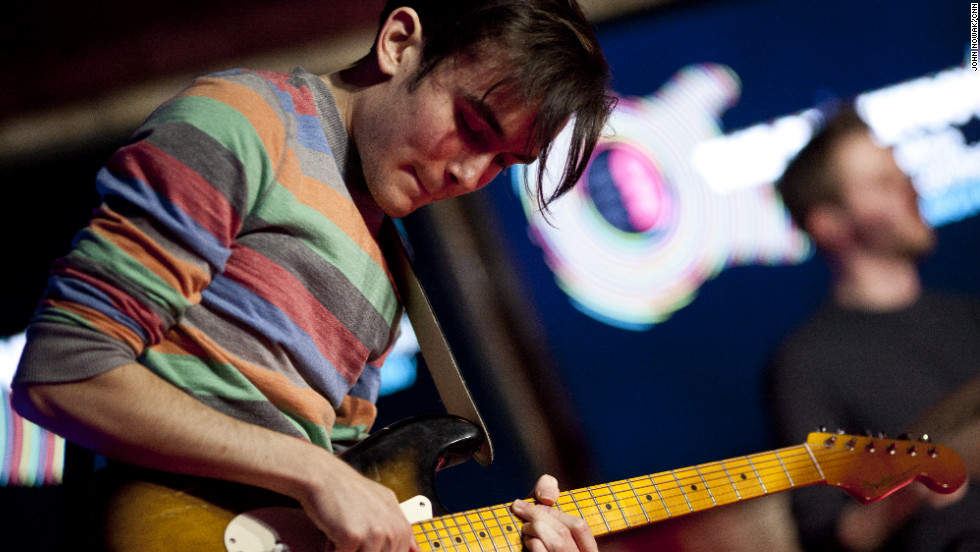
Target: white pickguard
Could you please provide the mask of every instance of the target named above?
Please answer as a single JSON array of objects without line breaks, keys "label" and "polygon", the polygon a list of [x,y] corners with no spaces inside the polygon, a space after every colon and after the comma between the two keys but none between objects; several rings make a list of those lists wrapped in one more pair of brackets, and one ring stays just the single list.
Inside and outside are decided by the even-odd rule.
[{"label": "white pickguard", "polygon": [[[225,528],[224,541],[227,552],[321,552],[326,549],[325,536],[309,520],[300,508],[270,507],[248,511],[238,515]],[[431,501],[427,497],[420,495],[401,503],[401,509],[411,524],[433,518]]]}]

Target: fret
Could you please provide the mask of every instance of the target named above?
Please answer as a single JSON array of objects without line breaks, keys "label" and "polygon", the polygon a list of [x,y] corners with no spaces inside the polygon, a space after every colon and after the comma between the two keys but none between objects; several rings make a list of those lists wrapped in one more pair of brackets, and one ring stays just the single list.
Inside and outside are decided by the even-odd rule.
[{"label": "fret", "polygon": [[[560,510],[582,518],[587,519],[586,515],[581,508],[574,496],[574,492],[569,492],[567,493],[562,493],[559,497],[556,503]],[[571,508],[563,507],[570,504]],[[574,508],[574,512],[570,511]]]},{"label": "fret", "polygon": [[757,472],[751,462],[747,457],[743,457],[726,461],[722,463],[724,468],[733,482],[733,485],[740,499],[754,498],[766,494],[766,489]]},{"label": "fret", "polygon": [[443,550],[448,550],[459,551],[459,543],[461,542],[458,535],[453,535],[452,529],[454,528],[446,523],[446,518],[437,518],[433,520],[436,531],[437,539],[433,544]]},{"label": "fret", "polygon": [[[516,543],[520,544],[520,537],[512,518],[509,509],[505,506],[499,506],[492,508],[485,508],[480,510],[479,513],[481,519],[487,529],[493,550],[503,550],[508,549]],[[501,523],[500,512],[508,517],[508,521]]]},{"label": "fret", "polygon": [[[473,524],[482,522],[476,514],[470,512],[463,514],[462,518],[469,530],[463,534],[468,535],[467,542],[474,542],[478,545],[480,552],[485,552],[483,541],[487,535],[485,531],[478,530],[476,525]],[[467,550],[472,550],[471,546],[467,545]]]},{"label": "fret", "polygon": [[745,457],[754,474],[756,478],[759,482],[762,487],[763,493],[768,493],[768,490],[758,470],[755,465],[752,461],[750,457]]},{"label": "fret", "polygon": [[[607,526],[612,531],[622,530],[630,527],[630,523],[620,503],[619,498],[610,485],[604,485],[600,486],[592,487],[590,491],[596,499]],[[595,492],[605,490],[600,495],[596,495]]]},{"label": "fret", "polygon": [[674,473],[683,492],[692,512],[707,509],[714,506],[710,492],[706,489],[696,468],[686,468],[674,471]]},{"label": "fret", "polygon": [[[423,552],[434,550],[433,542],[437,537],[432,527],[433,527],[432,520],[418,523],[415,526],[417,530],[416,533],[416,540],[419,544]],[[419,542],[420,536],[425,542]]]},{"label": "fret", "polygon": [[694,467],[698,475],[704,488],[708,493],[708,495],[711,500],[713,507],[718,505],[710,486],[706,480],[702,471],[698,465]]},{"label": "fret", "polygon": [[665,472],[652,477],[655,485],[660,491],[661,496],[665,503],[670,516],[685,514],[694,510],[680,486],[680,484],[674,472]]},{"label": "fret", "polygon": [[603,521],[606,531],[607,532],[611,531],[608,521],[605,516],[602,510],[600,503],[596,499],[591,487],[585,489],[588,493],[590,502],[594,507],[599,518]]},{"label": "fret", "polygon": [[777,453],[776,452],[775,456],[779,463],[788,480],[791,487],[796,487],[792,477],[790,473],[787,469],[781,454]]},{"label": "fret", "polygon": [[589,488],[585,488],[567,493],[571,496],[583,518],[588,524],[594,533],[602,534],[609,531],[609,527],[604,517]]},{"label": "fret", "polygon": [[782,490],[792,487],[792,483],[784,469],[779,458],[775,453],[765,453],[752,455],[752,462],[758,471],[761,480],[765,481],[767,492]]},{"label": "fret", "polygon": [[[644,509],[645,513],[652,513],[653,520],[662,520],[671,517],[671,513],[664,497],[657,485],[652,476],[647,476],[632,480],[638,482],[645,480],[649,482],[649,487],[644,485],[640,494],[642,497],[642,501],[646,506]],[[663,512],[657,512],[660,508]]]},{"label": "fret", "polygon": [[[432,520],[418,524],[423,528],[424,536],[429,546],[428,550],[433,551],[441,552],[455,548],[446,530],[444,521],[440,518],[434,518]],[[423,552],[425,551],[423,546]]]},{"label": "fret", "polygon": [[818,479],[815,481],[824,481],[826,478],[820,465],[811,448],[807,443],[802,447],[804,447],[817,473]]},{"label": "fret", "polygon": [[505,514],[506,518],[503,529],[508,545],[512,550],[513,547],[522,548],[521,531],[522,521],[516,518],[509,506],[504,506],[496,510],[501,511]]},{"label": "fret", "polygon": [[735,495],[735,501],[739,501],[742,500],[741,494],[732,476],[724,464],[724,463],[719,462],[719,465],[722,469],[731,486],[733,491]]},{"label": "fret", "polygon": [[791,478],[794,486],[800,486],[824,481],[824,477],[822,471],[807,445],[788,448],[780,452],[781,457],[785,460],[784,465],[791,474]]},{"label": "fret", "polygon": [[[643,519],[636,519],[636,523],[648,523],[651,521],[643,503],[633,484],[633,480],[624,480],[626,481],[612,485],[613,491],[618,494],[621,493],[631,493],[632,497],[628,497],[624,499],[627,509],[633,512],[637,509],[643,515]],[[629,522],[631,516],[627,516]]]}]

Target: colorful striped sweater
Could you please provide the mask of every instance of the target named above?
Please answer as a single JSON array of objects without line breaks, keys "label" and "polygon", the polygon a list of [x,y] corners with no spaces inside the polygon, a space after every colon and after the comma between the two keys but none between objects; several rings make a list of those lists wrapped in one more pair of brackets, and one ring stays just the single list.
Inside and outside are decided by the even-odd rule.
[{"label": "colorful striped sweater", "polygon": [[373,421],[381,366],[394,340],[401,311],[377,238],[384,215],[368,194],[357,157],[328,88],[319,78],[299,68],[291,74],[237,70],[204,77],[153,113],[131,142],[116,153],[96,177],[102,202],[88,227],[77,234],[70,253],[55,263],[44,297],[28,330],[28,342],[14,382],[56,382],[87,378],[135,360],[217,410],[331,448],[331,439],[362,437]]}]

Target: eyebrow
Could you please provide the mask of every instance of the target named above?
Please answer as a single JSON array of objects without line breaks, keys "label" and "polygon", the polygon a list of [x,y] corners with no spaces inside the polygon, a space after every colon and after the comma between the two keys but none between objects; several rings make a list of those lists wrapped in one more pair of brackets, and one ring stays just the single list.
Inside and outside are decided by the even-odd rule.
[{"label": "eyebrow", "polygon": [[[481,117],[485,120],[493,133],[501,140],[505,138],[500,124],[495,111],[484,99],[468,93],[463,95],[464,101]],[[521,164],[530,164],[536,161],[537,157],[531,155],[521,154],[512,154]]]}]

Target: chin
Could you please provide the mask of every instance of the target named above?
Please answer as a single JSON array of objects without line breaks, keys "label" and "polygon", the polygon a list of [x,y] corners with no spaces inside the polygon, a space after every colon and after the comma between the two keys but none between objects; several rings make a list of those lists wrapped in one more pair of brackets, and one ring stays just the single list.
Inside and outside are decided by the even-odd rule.
[{"label": "chin", "polygon": [[401,218],[406,216],[417,210],[418,206],[409,201],[397,201],[391,200],[383,203],[379,202],[379,204],[384,212],[391,218]]}]

